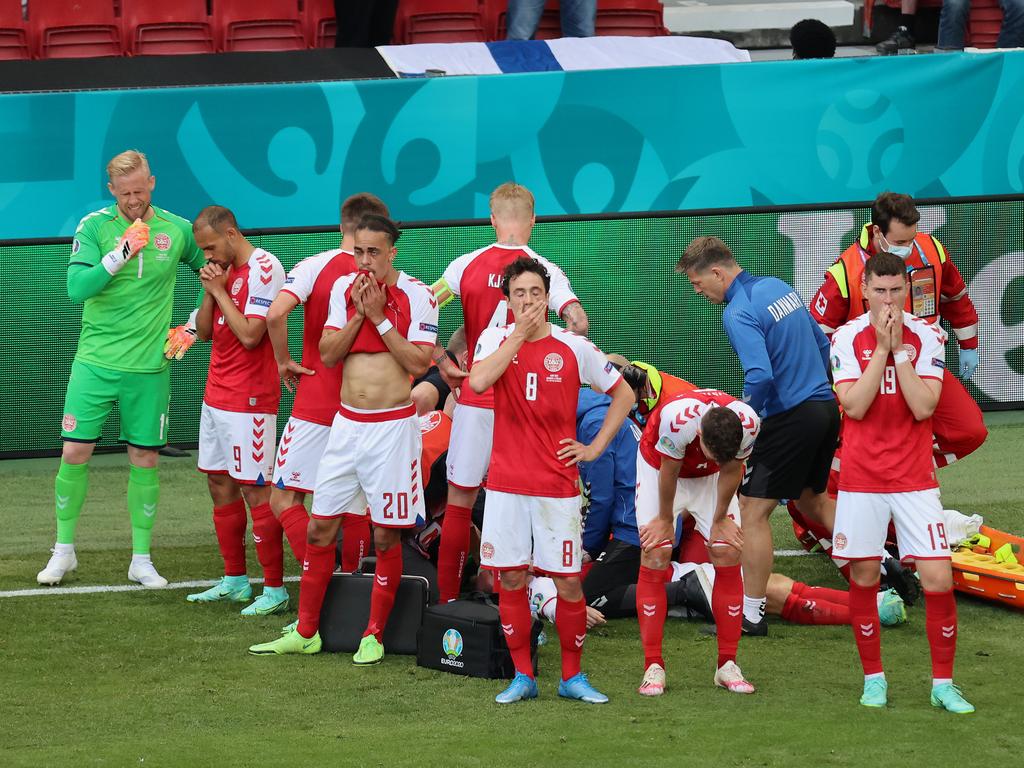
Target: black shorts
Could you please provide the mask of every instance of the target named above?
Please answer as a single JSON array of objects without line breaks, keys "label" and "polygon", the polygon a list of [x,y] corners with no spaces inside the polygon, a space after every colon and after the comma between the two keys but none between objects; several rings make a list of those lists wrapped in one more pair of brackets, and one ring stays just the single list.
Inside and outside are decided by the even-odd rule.
[{"label": "black shorts", "polygon": [[818,493],[825,492],[833,458],[838,442],[840,423],[838,405],[834,399],[806,401],[787,411],[765,418],[753,448],[740,493],[747,497],[769,499],[798,499],[807,487]]},{"label": "black shorts", "polygon": [[637,582],[639,571],[642,551],[640,547],[613,538],[595,559],[594,563],[582,585],[587,604],[602,606],[608,602],[608,593],[618,588],[622,588]]},{"label": "black shorts", "polygon": [[447,399],[451,391],[441,375],[439,368],[433,364],[424,375],[414,380],[412,384],[413,387],[421,383],[427,383],[433,386],[437,390],[438,400],[433,410],[443,410]]}]

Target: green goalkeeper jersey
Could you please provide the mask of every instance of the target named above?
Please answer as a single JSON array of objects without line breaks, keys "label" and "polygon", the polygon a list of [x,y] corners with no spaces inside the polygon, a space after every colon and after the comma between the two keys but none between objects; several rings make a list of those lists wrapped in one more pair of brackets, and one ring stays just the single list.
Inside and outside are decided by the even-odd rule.
[{"label": "green goalkeeper jersey", "polygon": [[[195,243],[190,222],[155,206],[151,206],[154,214],[146,223],[150,229],[149,243],[118,272],[102,290],[84,302],[81,333],[76,355],[77,360],[115,370],[133,372],[159,372],[169,365],[162,351],[171,318],[178,263],[183,262],[197,271],[205,264],[204,254]],[[68,265],[80,264],[90,267],[99,265],[104,255],[115,249],[129,224],[115,204],[83,217],[76,231]]]}]

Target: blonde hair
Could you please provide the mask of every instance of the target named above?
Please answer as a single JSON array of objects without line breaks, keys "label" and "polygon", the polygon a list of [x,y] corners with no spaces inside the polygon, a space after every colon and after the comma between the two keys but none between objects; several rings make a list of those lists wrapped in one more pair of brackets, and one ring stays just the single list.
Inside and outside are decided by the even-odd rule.
[{"label": "blonde hair", "polygon": [[491,193],[490,202],[491,213],[498,219],[509,220],[528,220],[534,217],[534,196],[527,188],[514,182],[507,182],[500,185]]},{"label": "blonde hair", "polygon": [[120,177],[128,175],[142,168],[149,172],[148,160],[145,154],[137,150],[127,150],[111,158],[106,168],[108,177],[111,181],[116,177]]}]

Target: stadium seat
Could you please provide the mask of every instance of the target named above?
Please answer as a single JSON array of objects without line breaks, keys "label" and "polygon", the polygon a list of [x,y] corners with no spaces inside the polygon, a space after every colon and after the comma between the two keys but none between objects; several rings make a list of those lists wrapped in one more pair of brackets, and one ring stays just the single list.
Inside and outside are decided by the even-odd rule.
[{"label": "stadium seat", "polygon": [[297,0],[212,0],[212,13],[218,51],[275,51],[303,49],[307,47]]},{"label": "stadium seat", "polygon": [[122,24],[125,52],[129,55],[154,55],[212,53],[215,49],[213,33],[206,10],[206,0],[177,0],[173,3],[168,3],[163,0],[122,0]]},{"label": "stadium seat", "polygon": [[[507,36],[507,3],[485,0],[484,5],[488,14],[487,20],[488,40],[505,40]],[[548,0],[533,39],[556,39],[562,37],[561,30],[560,7],[557,0]]]},{"label": "stadium seat", "polygon": [[461,42],[480,42],[486,39],[484,20],[477,0],[401,0],[396,15],[394,42],[402,44]]},{"label": "stadium seat", "polygon": [[28,25],[31,35],[34,55],[39,58],[67,58],[119,56],[123,53],[120,27],[114,13],[113,0],[32,0],[29,9]]},{"label": "stadium seat", "polygon": [[1003,14],[1002,9],[998,0],[972,0],[969,13],[968,30],[968,44],[973,47],[980,48],[995,48],[1002,27]]},{"label": "stadium seat", "polygon": [[327,48],[334,47],[337,27],[333,0],[304,0],[303,16],[306,35],[309,45],[314,48]]},{"label": "stadium seat", "polygon": [[670,34],[664,25],[663,16],[664,7],[659,0],[598,0],[595,24],[595,33],[599,36],[658,36]]},{"label": "stadium seat", "polygon": [[31,58],[27,28],[22,17],[21,0],[0,0],[0,60],[8,60],[27,59]]},{"label": "stadium seat", "polygon": [[[866,37],[870,37],[873,25],[873,8],[875,4],[885,5],[898,11],[901,4],[901,0],[865,0],[863,14],[863,32]],[[918,9],[925,8],[941,8],[942,4],[942,0],[919,0]]]}]

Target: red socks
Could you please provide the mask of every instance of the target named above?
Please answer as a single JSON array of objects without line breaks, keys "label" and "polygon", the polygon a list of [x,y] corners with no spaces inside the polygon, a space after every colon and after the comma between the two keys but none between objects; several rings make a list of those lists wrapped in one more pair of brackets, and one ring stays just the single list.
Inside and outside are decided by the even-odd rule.
[{"label": "red socks", "polygon": [[284,510],[281,514],[279,520],[294,556],[299,563],[304,563],[306,555],[307,533],[309,519],[307,511],[304,505],[298,504]]},{"label": "red socks", "polygon": [[879,674],[883,672],[881,657],[880,634],[881,628],[877,605],[878,582],[868,587],[862,587],[851,581],[849,597],[850,619],[863,669],[865,675]]},{"label": "red socks", "polygon": [[219,547],[224,563],[224,571],[226,576],[246,576],[245,534],[248,522],[248,517],[244,501],[240,498],[234,502],[221,506],[215,506],[213,510],[213,519]]},{"label": "red socks", "polygon": [[945,680],[952,679],[957,637],[957,612],[953,590],[943,592],[924,592],[926,612],[926,630],[931,653],[933,679]]},{"label": "red socks", "polygon": [[842,590],[837,590],[824,587],[812,586],[799,582],[795,582],[792,588],[792,593],[809,600],[824,600],[837,605],[845,606],[849,606],[849,592]]},{"label": "red socks", "polygon": [[795,585],[793,590],[787,598],[781,613],[782,619],[795,623],[809,625],[850,625],[850,611],[848,605],[835,603],[822,599],[805,597],[798,594]]},{"label": "red socks", "polygon": [[471,518],[472,512],[470,508],[448,504],[443,519],[438,559],[438,582],[441,604],[459,598],[462,577],[469,546]]},{"label": "red socks", "polygon": [[283,561],[282,526],[274,516],[268,502],[250,509],[253,522],[253,538],[258,558],[264,573],[265,587],[283,587]]},{"label": "red socks", "polygon": [[560,640],[561,656],[562,680],[568,680],[581,672],[582,649],[587,630],[586,605],[585,600],[581,599],[575,602],[570,602],[559,596],[556,602],[556,626]]},{"label": "red socks", "polygon": [[297,630],[304,638],[311,638],[318,630],[320,614],[326,590],[334,570],[336,549],[335,545],[322,546],[307,544],[300,587]]},{"label": "red socks", "polygon": [[375,579],[371,595],[369,622],[363,636],[375,635],[378,641],[382,641],[382,635],[395,601],[403,569],[402,550],[400,542],[385,551],[377,551]]},{"label": "red socks", "polygon": [[[665,585],[671,574],[670,567],[659,570],[646,567],[641,564],[636,589],[636,606],[641,639],[644,653],[644,669],[655,663],[665,666],[662,654],[663,635],[667,609],[667,598]],[[561,615],[556,611],[556,619]]]},{"label": "red socks", "polygon": [[742,631],[743,607],[743,587],[741,565],[731,566],[715,566],[715,580],[712,592],[712,610],[717,630],[718,656],[717,667],[721,668],[727,661],[735,661],[738,644]]},{"label": "red socks", "polygon": [[[342,514],[341,519],[342,540],[341,547],[341,567],[344,572],[354,572],[358,569],[361,558],[367,555],[371,538],[369,519],[368,515],[358,515]],[[401,573],[401,566],[399,566],[399,576]]]},{"label": "red socks", "polygon": [[[500,586],[499,599],[499,613],[505,640],[517,672],[527,675],[531,678],[535,677],[532,660],[531,641],[532,620],[526,587],[511,591]],[[556,612],[560,637],[562,634],[561,613],[561,603],[559,602]],[[563,649],[563,666],[566,653]],[[585,627],[585,606],[584,608],[584,629]]]}]

